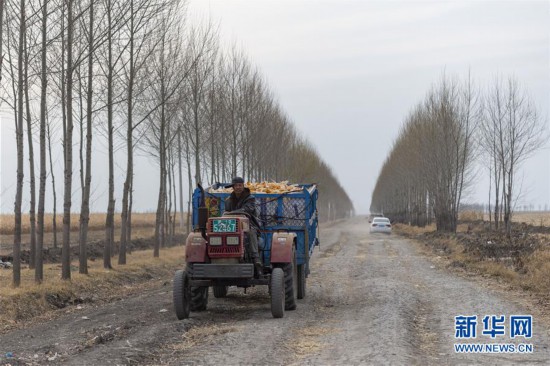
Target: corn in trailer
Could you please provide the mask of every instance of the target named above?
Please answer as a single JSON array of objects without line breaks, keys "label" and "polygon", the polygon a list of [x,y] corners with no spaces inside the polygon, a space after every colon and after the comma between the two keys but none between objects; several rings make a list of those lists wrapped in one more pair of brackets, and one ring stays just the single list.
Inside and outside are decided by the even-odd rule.
[{"label": "corn in trailer", "polygon": [[213,287],[214,297],[221,298],[226,296],[229,286],[247,288],[252,286],[267,285],[269,289],[272,315],[276,318],[283,317],[285,310],[294,310],[296,306],[296,299],[303,299],[306,295],[306,280],[309,275],[309,261],[315,246],[319,245],[318,234],[318,217],[316,205],[318,197],[318,191],[315,184],[300,184],[301,191],[289,193],[253,193],[256,198],[256,216],[260,224],[259,233],[258,248],[263,267],[262,274],[255,273],[252,259],[246,249],[250,227],[250,218],[242,214],[224,213],[225,199],[231,194],[211,191],[227,185],[218,183],[204,190],[200,186],[195,190],[193,196],[193,212],[192,216],[193,230],[188,236],[186,243],[186,268],[175,273],[173,294],[176,313],[178,320],[188,318],[191,311],[201,311],[207,309],[209,287]]}]

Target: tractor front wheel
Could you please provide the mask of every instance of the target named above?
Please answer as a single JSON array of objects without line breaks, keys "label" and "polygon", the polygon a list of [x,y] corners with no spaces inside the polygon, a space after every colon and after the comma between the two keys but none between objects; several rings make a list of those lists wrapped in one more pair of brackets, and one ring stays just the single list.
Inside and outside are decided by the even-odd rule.
[{"label": "tractor front wheel", "polygon": [[278,268],[274,268],[271,274],[271,282],[270,286],[271,292],[271,311],[274,318],[281,318],[284,316],[285,306],[285,277],[283,269],[276,267]]},{"label": "tractor front wheel", "polygon": [[187,272],[182,270],[178,270],[175,274],[173,284],[173,298],[176,315],[179,320],[187,319],[189,317],[191,301],[191,288],[189,284],[189,278]]}]

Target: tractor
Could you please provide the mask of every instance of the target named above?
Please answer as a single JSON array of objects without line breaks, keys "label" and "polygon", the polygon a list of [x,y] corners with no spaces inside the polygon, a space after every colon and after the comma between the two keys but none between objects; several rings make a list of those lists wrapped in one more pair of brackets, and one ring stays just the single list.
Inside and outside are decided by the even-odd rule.
[{"label": "tractor", "polygon": [[246,289],[253,286],[268,286],[271,303],[271,313],[274,318],[282,318],[287,310],[296,310],[297,300],[305,297],[306,278],[309,274],[309,259],[315,245],[319,243],[317,236],[317,212],[316,208],[317,190],[315,185],[303,185],[303,191],[277,195],[263,194],[255,194],[257,202],[261,227],[259,231],[259,247],[263,267],[261,271],[256,270],[251,257],[246,248],[249,239],[251,218],[243,211],[224,212],[224,199],[229,194],[219,193],[207,193],[212,189],[205,190],[199,186],[193,196],[193,231],[187,237],[185,248],[185,269],[176,271],[173,283],[173,299],[177,318],[181,320],[189,317],[191,312],[203,311],[207,309],[210,287],[215,298],[223,298],[227,295],[230,285]]}]

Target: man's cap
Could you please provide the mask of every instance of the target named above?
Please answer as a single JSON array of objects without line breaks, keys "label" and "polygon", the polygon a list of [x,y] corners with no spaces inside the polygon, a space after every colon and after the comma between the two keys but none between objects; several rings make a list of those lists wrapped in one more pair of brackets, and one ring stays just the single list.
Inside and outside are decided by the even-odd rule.
[{"label": "man's cap", "polygon": [[229,188],[234,186],[234,184],[242,183],[243,184],[245,183],[243,178],[241,177],[234,177],[232,180],[231,184],[226,187]]}]

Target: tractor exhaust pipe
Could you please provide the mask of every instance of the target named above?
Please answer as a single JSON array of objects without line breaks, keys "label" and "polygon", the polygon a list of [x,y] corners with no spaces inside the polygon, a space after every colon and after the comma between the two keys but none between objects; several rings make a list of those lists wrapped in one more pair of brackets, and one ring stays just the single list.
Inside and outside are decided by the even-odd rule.
[{"label": "tractor exhaust pipe", "polygon": [[207,224],[209,216],[209,211],[205,203],[205,195],[204,190],[201,184],[197,184],[197,185],[200,190],[201,194],[200,199],[198,210],[198,227],[204,239],[206,240],[206,234]]}]

